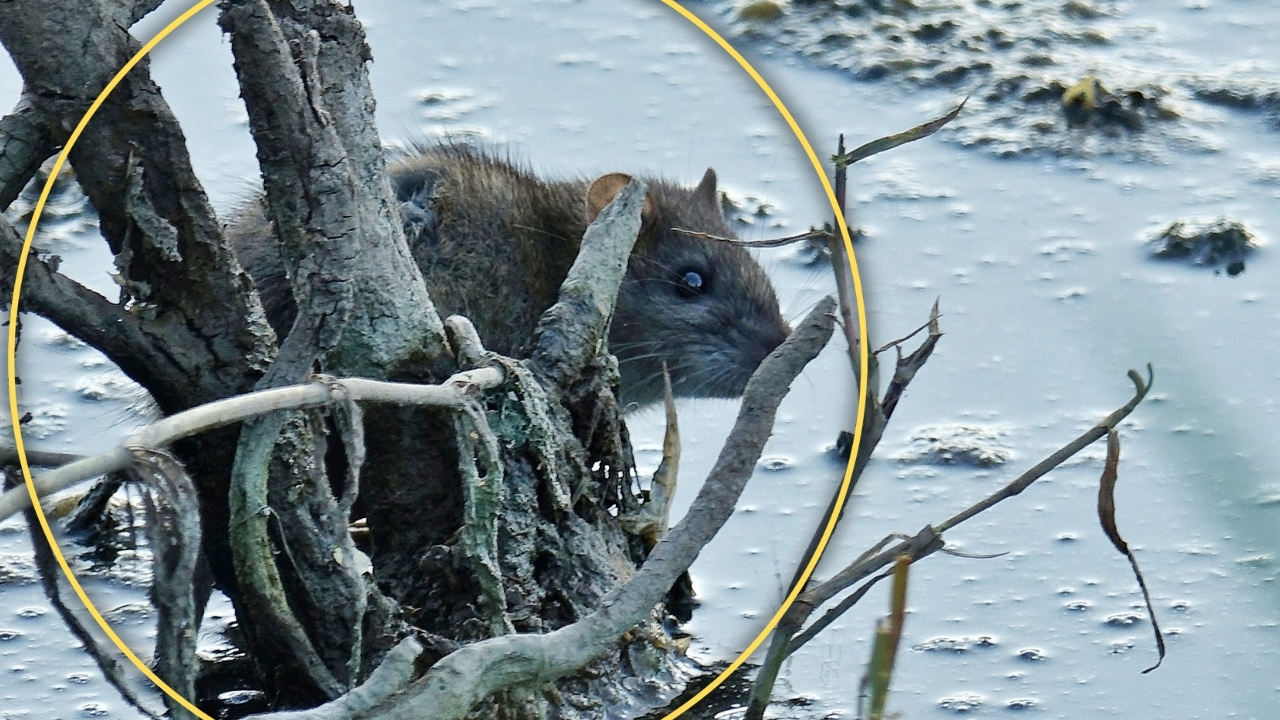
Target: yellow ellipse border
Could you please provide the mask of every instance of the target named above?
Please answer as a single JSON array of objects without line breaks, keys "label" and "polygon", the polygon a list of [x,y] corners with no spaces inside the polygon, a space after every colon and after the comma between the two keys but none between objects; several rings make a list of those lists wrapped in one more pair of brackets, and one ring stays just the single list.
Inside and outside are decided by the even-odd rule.
[{"label": "yellow ellipse border", "polygon": [[[88,597],[69,566],[57,543],[40,503],[26,455],[21,430],[16,388],[16,338],[20,292],[27,259],[38,223],[53,185],[71,149],[108,95],[131,69],[175,29],[215,0],[200,0],[159,32],[138,51],[106,85],[76,126],[58,157],[40,195],[29,224],[16,270],[9,317],[7,356],[7,383],[10,400],[10,413],[18,458],[34,510],[47,540],[65,576],[93,618],[122,653],[149,679],[164,692],[202,720],[214,720],[159,678],[117,635]],[[746,71],[768,97],[785,120],[804,149],[820,180],[833,210],[850,263],[860,334],[865,337],[866,312],[861,280],[848,228],[833,189],[811,144],[786,106],[755,68],[715,30],[674,0],[661,0],[712,39]],[[854,439],[837,503],[812,558],[787,598],[752,642],[727,668],[701,691],[662,720],[674,720],[700,702],[742,665],[770,634],[801,592],[825,551],[840,515],[849,487],[865,420],[866,384],[859,383]],[[868,377],[869,351],[866,342],[859,347],[860,377]]]},{"label": "yellow ellipse border", "polygon": [[[705,688],[662,720],[674,720],[696,705],[721,684],[749,658],[771,633],[802,591],[823,555],[840,517],[852,480],[853,470],[860,446],[865,419],[866,381],[858,385],[856,418],[851,451],[835,506],[812,557],[784,601],[765,626],[743,652]],[[661,0],[664,4],[676,11],[712,39],[746,71],[768,97],[787,123],[806,153],[826,192],[848,256],[856,303],[860,338],[865,337],[867,324],[865,303],[860,275],[854,254],[849,230],[833,188],[819,159],[803,131],[785,105],[767,82],[743,56],[717,32],[675,0]],[[869,350],[866,341],[859,345],[859,377],[866,379],[869,372]]]},{"label": "yellow ellipse border", "polygon": [[132,69],[160,42],[184,22],[215,0],[201,0],[170,23],[140,49],[111,79],[76,126],[57,158],[38,200],[27,230],[23,247],[18,261],[9,316],[7,359],[7,381],[11,419],[19,461],[34,510],[51,549],[70,584],[93,618],[122,653],[149,679],[165,693],[202,720],[214,720],[158,677],[123,641],[113,630],[89,598],[70,568],[55,539],[38,497],[26,455],[21,431],[16,388],[16,368],[15,357],[19,299],[27,261],[38,222],[54,183],[70,151],[107,96]]}]

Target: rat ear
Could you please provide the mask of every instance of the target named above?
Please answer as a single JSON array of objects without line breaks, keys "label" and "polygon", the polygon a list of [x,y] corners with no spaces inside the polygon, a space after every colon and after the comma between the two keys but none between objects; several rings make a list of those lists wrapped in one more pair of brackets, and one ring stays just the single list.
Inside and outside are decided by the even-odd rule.
[{"label": "rat ear", "polygon": [[[613,173],[599,177],[593,182],[587,193],[587,223],[593,222],[599,214],[632,180],[631,176],[621,173]],[[647,192],[641,214],[641,232],[647,229],[653,224],[654,208],[651,196]]]},{"label": "rat ear", "polygon": [[708,168],[699,184],[694,191],[694,197],[699,201],[710,205],[718,210],[720,206],[720,200],[717,188],[717,177],[714,169]]}]

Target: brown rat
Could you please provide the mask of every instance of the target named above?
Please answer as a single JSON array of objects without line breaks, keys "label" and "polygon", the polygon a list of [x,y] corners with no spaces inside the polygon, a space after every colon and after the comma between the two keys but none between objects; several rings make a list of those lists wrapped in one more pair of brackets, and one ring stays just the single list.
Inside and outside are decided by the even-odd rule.
[{"label": "brown rat", "polygon": [[[401,206],[408,243],[441,315],[462,314],[471,319],[488,349],[518,357],[527,346],[542,312],[554,302],[589,223],[631,178],[615,173],[594,181],[545,181],[505,160],[465,145],[421,146],[387,168]],[[790,333],[768,279],[748,252],[737,246],[675,232],[676,228],[722,237],[733,237],[722,215],[715,173],[709,169],[697,187],[690,189],[659,180],[649,180],[641,230],[620,289],[608,345],[619,361],[623,401],[647,405],[662,398],[661,366],[666,359],[677,396],[739,397],[756,366]],[[226,230],[238,257],[258,286],[269,319],[278,330],[287,330],[295,312],[279,254],[260,203],[256,203]]]}]

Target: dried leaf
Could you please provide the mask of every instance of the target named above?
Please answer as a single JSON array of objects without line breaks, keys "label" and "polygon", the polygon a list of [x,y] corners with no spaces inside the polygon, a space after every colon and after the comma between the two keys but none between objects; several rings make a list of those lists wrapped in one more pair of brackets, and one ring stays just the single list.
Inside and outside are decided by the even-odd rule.
[{"label": "dried leaf", "polygon": [[1114,489],[1118,478],[1118,466],[1120,451],[1120,443],[1117,431],[1113,428],[1108,431],[1107,457],[1100,481],[1098,500],[1098,515],[1103,531],[1116,549],[1128,559],[1142,592],[1155,637],[1158,653],[1157,663],[1143,671],[1143,675],[1159,667],[1165,657],[1166,649],[1164,638],[1158,624],[1148,589],[1135,557],[1119,533],[1115,517]]},{"label": "dried leaf", "polygon": [[967,97],[958,107],[943,116],[900,133],[877,139],[860,146],[849,152],[832,158],[837,168],[846,167],[858,161],[894,148],[932,135],[956,117],[967,102]]}]

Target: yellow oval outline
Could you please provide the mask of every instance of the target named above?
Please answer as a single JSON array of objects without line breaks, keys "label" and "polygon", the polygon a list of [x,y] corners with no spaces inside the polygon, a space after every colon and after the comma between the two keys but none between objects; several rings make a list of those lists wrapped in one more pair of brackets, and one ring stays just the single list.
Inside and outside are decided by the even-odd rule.
[{"label": "yellow oval outline", "polygon": [[[676,11],[713,40],[745,70],[768,97],[785,120],[805,151],[825,190],[840,231],[849,262],[857,308],[859,336],[865,338],[867,324],[865,303],[860,276],[852,246],[850,232],[831,184],[820,161],[803,131],[782,101],[767,82],[743,56],[717,32],[675,0],[661,0],[664,4]],[[859,382],[857,397],[857,410],[853,443],[834,510],[823,532],[813,556],[785,600],[757,636],[734,661],[701,691],[662,720],[673,720],[688,711],[720,685],[748,659],[772,632],[803,590],[825,551],[842,511],[852,479],[854,466],[861,442],[865,419],[866,385]],[[866,342],[861,342],[859,349],[860,378],[869,377],[869,350]]]},{"label": "yellow oval outline", "polygon": [[[7,380],[11,420],[19,462],[35,513],[47,540],[66,578],[93,618],[121,652],[156,686],[202,720],[214,720],[159,678],[117,635],[85,593],[62,553],[40,504],[23,443],[17,397],[15,356],[19,301],[27,260],[38,223],[53,185],[71,149],[108,95],[131,69],[174,30],[215,0],[200,0],[149,40],[110,80],[81,119],[58,156],[40,195],[29,224],[16,271],[9,315],[7,354]],[[744,69],[768,97],[785,120],[806,152],[827,194],[848,256],[856,303],[860,336],[865,337],[866,313],[862,285],[849,231],[833,189],[816,154],[804,133],[779,97],[748,61],[719,34],[675,0],[661,0],[712,39]],[[842,481],[839,499],[812,558],[793,589],[763,629],[749,645],[722,673],[691,699],[662,719],[674,720],[700,702],[742,665],[770,634],[801,592],[824,553],[839,518],[850,483],[865,420],[866,386],[862,382],[858,389],[854,442]],[[859,348],[860,376],[868,376],[869,351],[865,342]]]},{"label": "yellow oval outline", "polygon": [[161,41],[183,23],[202,9],[212,4],[215,0],[202,0],[171,22],[141,48],[110,80],[78,123],[58,157],[40,195],[27,230],[15,277],[9,317],[7,356],[7,385],[9,394],[11,419],[19,461],[34,510],[46,538],[65,576],[77,595],[93,618],[121,652],[149,679],[165,693],[202,720],[214,720],[162,680],[126,645],[105,620],[84,591],[68,564],[55,539],[38,497],[26,455],[20,427],[16,385],[15,355],[19,300],[27,259],[39,220],[53,185],[70,151],[107,96],[132,69]]}]

